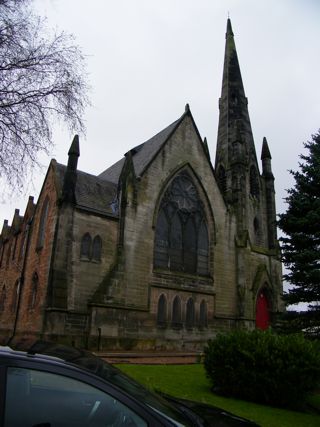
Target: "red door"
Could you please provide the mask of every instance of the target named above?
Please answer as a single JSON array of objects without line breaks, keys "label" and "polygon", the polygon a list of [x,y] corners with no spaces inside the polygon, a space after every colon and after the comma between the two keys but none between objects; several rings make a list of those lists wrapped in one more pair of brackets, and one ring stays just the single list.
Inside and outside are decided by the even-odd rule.
[{"label": "red door", "polygon": [[270,321],[269,306],[268,299],[266,295],[265,291],[261,291],[258,296],[257,298],[256,307],[256,327],[263,330],[267,329],[270,325]]}]

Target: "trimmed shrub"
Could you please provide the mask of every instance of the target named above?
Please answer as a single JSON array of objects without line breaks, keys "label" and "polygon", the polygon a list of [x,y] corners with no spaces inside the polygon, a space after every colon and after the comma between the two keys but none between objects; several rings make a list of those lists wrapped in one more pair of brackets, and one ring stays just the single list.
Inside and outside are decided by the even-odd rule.
[{"label": "trimmed shrub", "polygon": [[269,331],[254,330],[256,331],[235,331],[228,334],[220,334],[214,340],[210,340],[204,352],[204,364],[207,375],[212,381],[214,391],[221,394],[282,407],[292,407],[304,401],[307,395],[317,387],[320,381],[320,356],[316,346],[301,335],[278,335]]}]

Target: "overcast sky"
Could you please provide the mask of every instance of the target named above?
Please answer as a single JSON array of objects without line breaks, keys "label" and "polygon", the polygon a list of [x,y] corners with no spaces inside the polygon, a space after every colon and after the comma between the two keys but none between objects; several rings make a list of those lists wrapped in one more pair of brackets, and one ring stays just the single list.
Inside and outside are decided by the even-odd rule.
[{"label": "overcast sky", "polygon": [[[231,18],[244,85],[249,104],[249,112],[259,160],[263,136],[267,138],[273,160],[278,213],[286,209],[282,199],[293,182],[287,169],[297,169],[299,154],[303,152],[303,143],[320,128],[320,106],[319,81],[320,59],[320,1],[316,0],[92,0],[36,0],[37,11],[48,18],[48,25],[74,34],[87,59],[87,68],[92,88],[91,96],[92,106],[86,112],[87,135],[80,137],[80,150],[79,169],[97,175],[124,155],[126,151],[150,138],[183,114],[185,104],[189,103],[194,118],[202,137],[207,137],[212,159],[214,163],[218,120],[218,100],[221,91],[226,23],[229,11]],[[72,137],[67,130],[57,128],[55,132],[55,146],[51,155],[59,162],[66,164],[67,154]],[[6,218],[11,223],[15,207],[20,208],[20,214],[24,214],[28,193],[0,202],[0,223]],[[44,169],[35,178],[33,186],[29,185],[28,192],[37,199],[50,158],[43,158]]]}]

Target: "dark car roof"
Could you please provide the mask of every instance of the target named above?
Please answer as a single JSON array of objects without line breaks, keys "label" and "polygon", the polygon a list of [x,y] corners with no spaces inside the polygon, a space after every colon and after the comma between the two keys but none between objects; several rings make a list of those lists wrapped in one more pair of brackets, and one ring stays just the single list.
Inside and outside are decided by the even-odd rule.
[{"label": "dark car roof", "polygon": [[44,341],[38,341],[28,342],[25,341],[1,348],[0,352],[10,357],[17,358],[29,358],[32,356],[32,360],[47,362],[64,366],[67,365],[86,370],[105,380],[110,378],[111,373],[119,372],[118,370],[92,353],[88,351],[56,343]]}]

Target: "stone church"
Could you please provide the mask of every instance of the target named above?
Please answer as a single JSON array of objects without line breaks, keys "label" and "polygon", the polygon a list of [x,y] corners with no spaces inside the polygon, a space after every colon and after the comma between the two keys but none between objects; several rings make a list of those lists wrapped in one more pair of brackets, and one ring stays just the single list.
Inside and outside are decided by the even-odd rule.
[{"label": "stone church", "polygon": [[239,328],[266,328],[273,325],[282,309],[282,274],[277,237],[274,180],[268,143],[264,137],[261,154],[262,168],[260,172],[230,19],[228,20],[221,97],[219,101],[220,112],[215,162],[211,162],[206,140],[202,140],[188,105],[181,117],[147,141],[133,148],[120,160],[97,176],[78,170],[79,141],[76,135],[69,149],[67,166],[51,161],[37,203],[30,197],[23,217],[16,209],[11,225],[5,219],[0,237],[0,332],[2,341],[37,337],[95,349],[184,350],[199,349],[218,332]]}]

